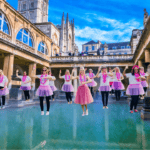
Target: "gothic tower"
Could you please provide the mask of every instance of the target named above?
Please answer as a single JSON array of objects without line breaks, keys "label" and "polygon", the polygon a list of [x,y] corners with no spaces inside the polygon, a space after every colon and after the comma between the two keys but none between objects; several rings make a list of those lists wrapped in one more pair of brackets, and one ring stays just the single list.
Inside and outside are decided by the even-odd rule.
[{"label": "gothic tower", "polygon": [[25,17],[33,23],[37,23],[48,22],[48,10],[49,0],[18,0],[18,11]]},{"label": "gothic tower", "polygon": [[65,22],[64,17],[64,12],[63,14],[61,23],[60,36],[60,51],[61,53],[64,52],[64,20]]},{"label": "gothic tower", "polygon": [[69,27],[70,23],[69,22],[69,17],[67,12],[66,26],[66,52],[69,52]]},{"label": "gothic tower", "polygon": [[74,20],[73,18],[72,29],[72,49],[74,52],[75,46],[75,29]]}]

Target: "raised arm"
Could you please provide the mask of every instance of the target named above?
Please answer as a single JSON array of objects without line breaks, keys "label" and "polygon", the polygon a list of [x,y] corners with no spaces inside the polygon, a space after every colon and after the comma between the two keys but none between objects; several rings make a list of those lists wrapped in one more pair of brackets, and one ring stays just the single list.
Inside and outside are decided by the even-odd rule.
[{"label": "raised arm", "polygon": [[63,79],[61,75],[61,69],[59,73],[59,78],[62,79]]},{"label": "raised arm", "polygon": [[126,73],[127,68],[128,70],[128,66],[126,66],[123,72],[123,76],[127,76],[125,75]]},{"label": "raised arm", "polygon": [[91,83],[93,81],[87,76],[85,77],[89,80],[85,82],[82,82],[82,85],[85,84]]},{"label": "raised arm", "polygon": [[97,79],[99,77],[99,73],[101,70],[101,65],[98,69],[98,71],[96,75]]}]

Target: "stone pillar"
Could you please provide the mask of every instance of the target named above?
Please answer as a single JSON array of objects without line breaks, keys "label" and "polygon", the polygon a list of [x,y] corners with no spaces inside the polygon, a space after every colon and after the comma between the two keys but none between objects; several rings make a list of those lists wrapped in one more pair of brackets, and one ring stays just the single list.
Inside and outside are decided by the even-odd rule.
[{"label": "stone pillar", "polygon": [[[29,65],[29,76],[31,77],[32,75],[36,75],[36,63],[33,63]],[[32,101],[34,98],[35,84],[35,78],[31,78],[31,91],[30,90],[31,97],[30,95]],[[34,69],[34,70],[33,71],[33,69]]]},{"label": "stone pillar", "polygon": [[150,62],[150,53],[149,49],[146,49],[145,52],[145,63],[146,63]]},{"label": "stone pillar", "polygon": [[142,67],[142,60],[138,60],[138,66],[141,67]]},{"label": "stone pillar", "polygon": [[[74,85],[74,96],[76,96],[77,88],[77,79],[75,79],[74,81],[73,79]],[[77,68],[75,68],[74,75],[76,78],[77,74]]]},{"label": "stone pillar", "polygon": [[7,76],[9,84],[11,82],[11,78],[13,74],[14,58],[14,55],[9,55],[4,58],[4,62],[3,71],[5,76]]}]

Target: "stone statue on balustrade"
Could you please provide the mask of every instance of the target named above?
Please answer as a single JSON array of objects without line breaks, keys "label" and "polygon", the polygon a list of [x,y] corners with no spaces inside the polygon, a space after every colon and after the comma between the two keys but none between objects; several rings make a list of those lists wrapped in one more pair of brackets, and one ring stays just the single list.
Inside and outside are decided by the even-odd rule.
[{"label": "stone statue on balustrade", "polygon": [[148,11],[147,13],[146,9],[144,9],[144,23],[143,21],[144,26],[144,28],[146,24],[149,16],[148,15]]}]

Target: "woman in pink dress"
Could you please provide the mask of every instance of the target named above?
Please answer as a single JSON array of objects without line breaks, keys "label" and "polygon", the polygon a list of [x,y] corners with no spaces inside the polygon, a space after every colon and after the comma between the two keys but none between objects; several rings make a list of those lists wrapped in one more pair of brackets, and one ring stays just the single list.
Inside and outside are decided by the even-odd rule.
[{"label": "woman in pink dress", "polygon": [[62,91],[64,91],[66,95],[66,97],[68,104],[72,104],[72,95],[71,94],[74,90],[73,86],[72,85],[72,73],[70,76],[70,71],[68,70],[66,70],[65,75],[61,76],[61,71],[60,69],[59,77],[60,79],[64,79],[65,81],[65,82],[62,87]]},{"label": "woman in pink dress", "polygon": [[136,110],[139,98],[139,95],[143,95],[144,93],[144,92],[143,88],[141,84],[141,79],[144,78],[140,76],[139,70],[139,66],[136,65],[132,67],[132,69],[131,73],[127,73],[126,75],[126,69],[128,69],[128,66],[126,66],[125,71],[124,69],[123,75],[128,78],[129,78],[129,85],[126,91],[126,94],[131,96],[130,111],[130,113],[133,113],[133,108],[134,106],[134,111],[137,112],[138,112],[137,108]]},{"label": "woman in pink dress", "polygon": [[[53,95],[53,92],[49,85],[49,80],[53,79],[52,78],[49,74],[48,76],[48,71],[46,67],[43,67],[42,72],[42,74],[40,75],[30,76],[34,78],[39,78],[40,80],[40,85],[36,92],[36,95],[39,96],[40,102],[41,111],[41,115],[44,115],[44,107],[43,103],[44,99],[44,95],[46,97],[47,109],[46,115],[49,115],[50,103],[50,96]],[[35,69],[34,67],[33,70]]]},{"label": "woman in pink dress", "polygon": [[94,80],[94,78],[96,78],[95,74],[94,74],[92,69],[89,69],[89,73],[85,74],[92,80],[92,82],[87,84],[91,92],[92,96],[94,96],[93,87],[96,87],[97,85],[97,84]]},{"label": "woman in pink dress", "polygon": [[[0,101],[0,107],[1,107],[0,110],[1,108],[4,109],[5,107],[5,103],[6,95],[10,94],[9,93],[9,91],[7,87],[8,81],[7,77],[4,75],[2,70],[0,70],[0,96],[2,96],[2,104],[1,103],[1,99]],[[2,108],[1,106],[2,105]]]},{"label": "woman in pink dress", "polygon": [[29,91],[31,90],[31,78],[28,76],[27,75],[26,71],[23,72],[23,76],[18,75],[19,70],[16,70],[16,74],[17,78],[20,78],[21,80],[21,85],[20,90],[23,90],[24,92],[26,102],[27,101],[31,100],[30,99],[30,95]]},{"label": "woman in pink dress", "polygon": [[115,94],[117,102],[119,100],[120,100],[121,93],[122,92],[120,91],[125,89],[123,84],[122,84],[121,80],[125,79],[124,78],[122,74],[121,72],[120,74],[120,70],[117,66],[115,69],[114,77],[113,75],[114,81],[112,85],[112,89],[116,90],[115,91]]},{"label": "woman in pink dress", "polygon": [[50,99],[53,99],[54,102],[54,98],[55,94],[54,92],[58,90],[57,89],[54,83],[55,79],[56,80],[55,76],[53,76],[51,70],[49,70],[48,73],[52,78],[53,79],[49,80],[49,83],[51,90],[52,88],[53,94]]},{"label": "woman in pink dress", "polygon": [[[87,84],[92,82],[92,81],[89,77],[85,75],[85,71],[84,67],[81,67],[80,69],[79,76],[75,77],[72,78],[74,79],[78,79],[79,81],[79,87],[78,87],[74,103],[79,104],[81,105],[83,112],[82,116],[87,115],[88,115],[88,112],[87,105],[93,102],[93,99],[90,91],[87,85]],[[84,110],[84,105],[86,109],[86,113]]]},{"label": "woman in pink dress", "polygon": [[[101,67],[99,67],[97,75],[95,75],[99,78],[100,76],[100,84],[99,91],[101,91],[103,106],[103,110],[104,108],[108,109],[108,105],[107,107],[108,103],[108,99],[109,93],[111,90],[109,83],[110,81],[110,77],[114,76],[113,75],[112,73],[107,72],[107,68],[108,67],[104,66],[102,68],[102,72],[101,70]],[[101,73],[99,73],[100,71],[101,71]]]},{"label": "woman in pink dress", "polygon": [[144,92],[145,92],[143,96],[141,96],[141,99],[144,99],[146,92],[147,92],[148,84],[145,77],[150,75],[148,73],[144,73],[144,67],[140,67],[140,76],[144,78],[141,79],[141,85],[143,86]]}]

